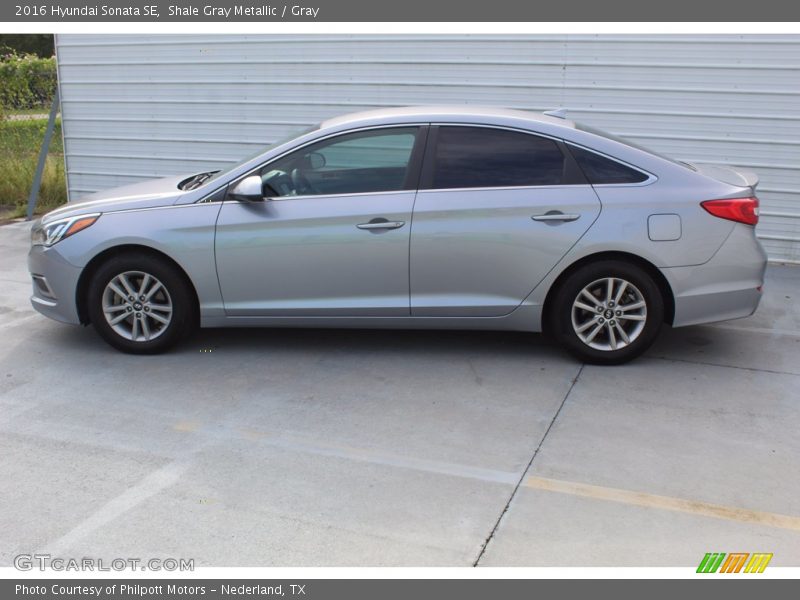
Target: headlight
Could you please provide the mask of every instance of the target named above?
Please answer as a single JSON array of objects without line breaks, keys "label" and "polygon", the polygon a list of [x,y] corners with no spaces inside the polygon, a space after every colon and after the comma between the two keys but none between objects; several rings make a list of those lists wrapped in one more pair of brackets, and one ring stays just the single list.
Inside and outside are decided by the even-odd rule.
[{"label": "headlight", "polygon": [[33,226],[31,232],[31,241],[32,245],[39,245],[50,246],[82,230],[87,228],[96,222],[101,213],[94,213],[96,214],[82,215],[65,218],[50,222],[45,225],[38,223]]}]

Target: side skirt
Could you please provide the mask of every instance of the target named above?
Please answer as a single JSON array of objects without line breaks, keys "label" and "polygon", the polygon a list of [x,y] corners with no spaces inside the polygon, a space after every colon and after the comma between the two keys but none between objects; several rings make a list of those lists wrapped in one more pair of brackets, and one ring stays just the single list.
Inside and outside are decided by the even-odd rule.
[{"label": "side skirt", "polygon": [[302,328],[395,329],[446,329],[469,330],[497,330],[541,332],[541,305],[522,305],[509,314],[501,317],[330,317],[257,317],[225,316],[205,316],[201,318],[201,328],[229,327]]}]

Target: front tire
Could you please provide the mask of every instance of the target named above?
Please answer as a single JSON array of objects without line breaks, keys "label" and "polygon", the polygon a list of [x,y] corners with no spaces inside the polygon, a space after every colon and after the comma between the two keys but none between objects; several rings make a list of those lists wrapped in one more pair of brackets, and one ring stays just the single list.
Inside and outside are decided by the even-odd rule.
[{"label": "front tire", "polygon": [[568,276],[560,285],[555,295],[550,317],[552,330],[557,340],[572,354],[584,362],[604,365],[619,364],[629,361],[645,352],[655,340],[664,318],[664,301],[658,286],[647,272],[634,264],[616,260],[603,260],[582,266]]},{"label": "front tire", "polygon": [[91,321],[99,335],[111,346],[123,352],[134,354],[153,354],[162,352],[174,346],[183,336],[191,331],[193,323],[193,299],[185,279],[177,268],[150,255],[138,253],[116,256],[101,265],[92,278],[88,292],[88,310]]}]

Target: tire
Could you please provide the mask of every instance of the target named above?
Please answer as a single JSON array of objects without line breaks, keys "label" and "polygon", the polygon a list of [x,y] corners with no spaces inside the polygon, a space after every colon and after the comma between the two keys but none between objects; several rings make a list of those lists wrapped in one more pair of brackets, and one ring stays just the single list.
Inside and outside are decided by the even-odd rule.
[{"label": "tire", "polygon": [[[569,275],[560,283],[551,306],[549,326],[557,341],[568,351],[582,361],[593,364],[608,365],[625,363],[645,352],[655,341],[664,319],[664,300],[658,286],[647,272],[634,264],[618,260],[603,260],[584,265]],[[609,280],[613,289],[608,299]]]},{"label": "tire", "polygon": [[163,352],[173,346],[194,329],[194,299],[184,275],[175,267],[165,261],[144,253],[131,253],[113,257],[101,265],[94,274],[89,285],[87,300],[90,319],[99,335],[111,346],[123,352],[134,354],[154,354]]}]

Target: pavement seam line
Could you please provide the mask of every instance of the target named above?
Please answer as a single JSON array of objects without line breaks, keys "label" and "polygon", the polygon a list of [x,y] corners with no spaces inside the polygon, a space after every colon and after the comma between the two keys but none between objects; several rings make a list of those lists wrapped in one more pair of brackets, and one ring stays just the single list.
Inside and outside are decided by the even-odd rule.
[{"label": "pavement seam line", "polygon": [[714,329],[715,329],[753,333],[757,333],[767,335],[772,335],[782,337],[790,337],[795,338],[800,337],[800,330],[782,330],[770,328],[751,327],[723,324],[715,324],[707,326]]},{"label": "pavement seam line", "polygon": [[729,520],[746,523],[752,523],[790,530],[800,531],[800,517],[769,512],[739,508],[707,502],[653,494],[622,489],[534,476],[527,476],[523,485],[532,489],[636,506]]},{"label": "pavement seam line", "polygon": [[107,502],[73,528],[45,546],[38,552],[53,555],[62,554],[116,519],[175,483],[182,476],[189,466],[189,461],[185,459],[178,459],[157,469],[146,476],[136,484]]},{"label": "pavement seam line", "polygon": [[710,366],[729,369],[742,370],[760,373],[778,374],[783,375],[796,376],[794,377],[800,376],[800,374],[788,371],[783,371],[751,367],[732,365],[728,365],[703,361],[697,361],[686,359],[675,358],[663,355],[656,355],[652,356],[647,356],[647,358],[672,362],[676,362],[695,365]]},{"label": "pavement seam line", "polygon": [[526,476],[530,469],[543,444],[562,410],[566,402],[584,370],[585,364],[581,364],[559,406],[549,424],[522,473],[492,529],[482,545],[478,554],[472,565],[473,567],[477,567],[485,552],[496,533],[502,521],[509,509],[518,491],[526,479]]}]

